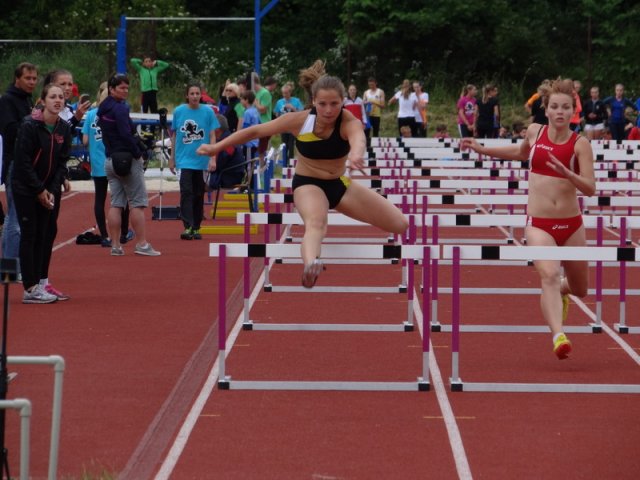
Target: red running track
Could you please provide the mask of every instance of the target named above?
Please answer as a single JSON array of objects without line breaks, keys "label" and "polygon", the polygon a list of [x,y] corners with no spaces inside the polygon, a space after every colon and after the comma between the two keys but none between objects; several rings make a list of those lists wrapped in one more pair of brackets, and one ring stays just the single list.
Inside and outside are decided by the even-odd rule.
[{"label": "red running track", "polygon": [[[208,257],[208,241],[242,241],[240,236],[219,236],[191,242],[179,241],[180,221],[148,221],[149,238],[163,254],[160,258],[136,257],[128,247],[124,258],[111,258],[107,248],[73,245],[74,236],[92,225],[92,194],[76,193],[63,201],[58,240],[51,271],[52,283],[74,297],[68,302],[44,306],[20,304],[21,287],[13,285],[10,292],[9,355],[61,355],[66,359],[59,478],[100,477],[104,471],[122,478],[220,479],[517,478],[636,478],[640,462],[640,398],[635,394],[450,393],[448,381],[451,372],[450,333],[433,333],[432,389],[428,392],[219,391],[210,373],[217,356],[217,260]],[[240,331],[228,357],[227,372],[238,379],[412,381],[421,374],[420,332],[284,332]],[[569,361],[559,362],[551,352],[550,334],[462,333],[460,371],[463,382],[640,383],[639,336],[605,333],[571,335],[576,350]],[[401,323],[406,317],[406,297],[400,294],[266,293],[257,290],[251,318],[261,322]],[[49,441],[52,375],[45,367],[11,367],[20,374],[9,386],[9,398],[25,397],[34,401],[31,477],[46,478]],[[462,302],[464,323],[541,325],[537,296],[464,296]],[[398,266],[329,265],[318,285],[395,285],[400,275]],[[526,267],[465,266],[462,286],[538,286],[535,271]],[[233,260],[228,271],[229,329],[242,309],[241,261]],[[13,477],[18,475],[18,417],[8,412],[7,438]],[[274,284],[299,284],[300,265],[276,265],[271,276]],[[331,228],[330,235],[385,237],[372,229]],[[606,296],[603,315],[608,327],[617,320],[617,298]],[[589,315],[573,303],[568,324],[577,326],[591,323]],[[441,232],[441,237],[479,237],[477,230],[453,229]],[[628,297],[627,322],[637,326],[637,297]],[[440,319],[445,323],[451,308],[450,295],[440,295]],[[639,288],[640,278],[635,268],[628,268],[628,288]],[[617,272],[607,269],[606,287],[617,287]],[[441,267],[441,286],[450,286],[450,269]],[[262,259],[252,261],[253,280],[261,273]],[[177,194],[164,193],[164,205],[177,204]],[[500,238],[499,229],[483,230],[483,237]],[[587,312],[594,309],[592,296],[583,301]]]}]

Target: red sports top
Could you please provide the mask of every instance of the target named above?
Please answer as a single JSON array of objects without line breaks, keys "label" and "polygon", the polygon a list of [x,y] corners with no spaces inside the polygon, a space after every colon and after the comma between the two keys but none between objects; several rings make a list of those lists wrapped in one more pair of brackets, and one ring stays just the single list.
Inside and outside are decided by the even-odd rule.
[{"label": "red sports top", "polygon": [[529,153],[529,159],[531,167],[531,172],[542,175],[565,178],[563,175],[558,173],[549,167],[547,163],[550,159],[549,153],[554,155],[565,167],[577,174],[581,173],[580,172],[579,164],[574,152],[574,146],[579,137],[575,132],[572,132],[568,141],[563,144],[558,144],[552,143],[548,137],[548,128],[546,125],[541,128],[539,135]]}]

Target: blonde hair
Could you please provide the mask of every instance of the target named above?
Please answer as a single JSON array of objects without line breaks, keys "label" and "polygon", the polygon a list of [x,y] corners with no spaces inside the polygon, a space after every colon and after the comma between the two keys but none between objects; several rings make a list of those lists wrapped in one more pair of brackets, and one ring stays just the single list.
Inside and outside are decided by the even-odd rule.
[{"label": "blonde hair", "polygon": [[408,99],[411,93],[412,87],[410,80],[406,79],[404,79],[401,88],[401,92],[402,96],[406,99]]},{"label": "blonde hair", "polygon": [[467,96],[467,95],[471,90],[476,89],[476,86],[472,84],[468,84],[462,88],[461,97]]},{"label": "blonde hair", "polygon": [[104,101],[109,94],[106,80],[99,85],[98,93],[97,91],[97,93],[95,105],[98,106]]},{"label": "blonde hair", "polygon": [[490,84],[486,84],[483,88],[483,94],[482,99],[483,103],[484,103],[488,102],[489,94],[497,89],[497,87],[495,84],[489,83]]},{"label": "blonde hair", "polygon": [[575,110],[576,102],[574,91],[573,80],[559,77],[547,84],[540,85],[539,89],[544,107],[547,108],[548,106],[550,96],[554,94],[567,94],[572,100],[573,107]]},{"label": "blonde hair", "polygon": [[346,90],[343,83],[339,78],[327,75],[325,69],[325,62],[321,60],[316,60],[310,67],[300,70],[299,77],[299,84],[305,91],[307,95],[307,106],[308,108],[319,90],[333,90],[337,92],[341,98],[346,97]]}]

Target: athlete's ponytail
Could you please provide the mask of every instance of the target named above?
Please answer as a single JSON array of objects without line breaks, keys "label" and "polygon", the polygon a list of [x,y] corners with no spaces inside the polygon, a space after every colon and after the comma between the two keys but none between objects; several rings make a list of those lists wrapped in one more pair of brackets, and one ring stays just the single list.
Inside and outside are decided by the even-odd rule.
[{"label": "athlete's ponytail", "polygon": [[327,75],[325,69],[325,62],[321,60],[316,60],[311,66],[300,71],[299,78],[299,84],[305,91],[307,95],[307,108],[311,106],[311,102],[315,97],[318,91],[322,89],[329,90],[335,90],[343,99],[346,95],[346,91],[341,79]]}]

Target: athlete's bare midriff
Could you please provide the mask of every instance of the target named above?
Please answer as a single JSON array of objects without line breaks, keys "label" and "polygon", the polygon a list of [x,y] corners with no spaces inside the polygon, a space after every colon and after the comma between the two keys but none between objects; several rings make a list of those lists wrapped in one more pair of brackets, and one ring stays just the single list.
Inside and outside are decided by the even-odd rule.
[{"label": "athlete's bare midriff", "polygon": [[298,155],[295,171],[296,174],[306,176],[329,180],[338,178],[346,173],[346,156],[341,158],[328,160],[316,159],[310,159],[300,155]]},{"label": "athlete's bare midriff", "polygon": [[581,213],[576,194],[576,188],[570,181],[566,179],[530,173],[529,178],[529,188],[527,214],[531,216],[542,218],[566,218],[573,217]]}]

